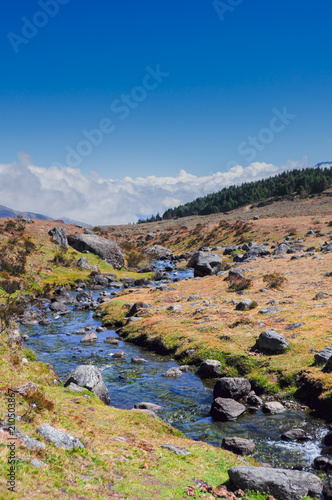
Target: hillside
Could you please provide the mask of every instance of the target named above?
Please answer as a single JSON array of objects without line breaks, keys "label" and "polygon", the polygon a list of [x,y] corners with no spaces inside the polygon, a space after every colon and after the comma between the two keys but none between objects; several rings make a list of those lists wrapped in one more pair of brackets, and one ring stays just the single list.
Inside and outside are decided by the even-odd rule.
[{"label": "hillside", "polygon": [[281,200],[286,197],[293,198],[296,196],[306,196],[321,193],[332,186],[332,167],[330,163],[321,163],[315,167],[298,170],[287,171],[269,178],[224,188],[217,192],[198,198],[193,201],[165,211],[161,218],[158,214],[146,220],[142,220],[139,222],[152,222],[156,220],[169,219],[194,215],[206,215],[221,212],[225,212],[250,204],[257,203],[263,206],[272,202]]},{"label": "hillside", "polygon": [[[143,224],[94,228],[95,233],[117,241],[125,251],[126,269],[116,270],[92,253],[81,253],[71,248],[61,252],[47,233],[55,224],[51,221],[37,221],[24,225],[21,221],[3,220],[0,230],[0,247],[3,263],[10,258],[11,269],[1,271],[2,299],[24,295],[31,305],[39,304],[30,299],[52,297],[54,288],[60,284],[75,291],[78,282],[90,283],[91,271],[77,268],[77,260],[83,256],[105,276],[153,279],[151,258],[145,251],[157,243],[171,249],[175,258],[181,253],[208,247],[220,256],[225,274],[181,281],[160,289],[146,287],[126,288],[95,310],[95,316],[109,329],[125,325],[118,333],[122,340],[170,355],[181,364],[188,364],[193,373],[205,358],[219,361],[223,375],[247,377],[256,392],[266,401],[279,401],[288,408],[300,408],[299,401],[329,414],[332,395],[332,375],[314,365],[314,354],[330,344],[331,302],[330,288],[332,253],[321,250],[332,234],[332,198],[326,194],[307,199],[284,200],[262,207],[241,207],[226,215],[216,214]],[[8,345],[8,330],[1,333],[0,376],[0,402],[1,416],[7,411],[7,389],[31,382],[37,385],[39,398],[30,400],[17,394],[18,429],[35,439],[41,439],[35,429],[46,423],[77,437],[85,444],[85,450],[63,450],[47,444],[45,450],[35,451],[19,446],[19,455],[23,460],[18,473],[18,491],[5,498],[60,498],[179,499],[188,497],[213,498],[205,491],[199,491],[192,479],[205,481],[215,488],[221,483],[228,485],[228,468],[241,462],[236,455],[203,442],[186,438],[178,430],[143,412],[107,407],[88,391],[75,393],[64,387],[50,366],[36,360],[33,352],[21,345],[13,348]],[[279,356],[261,354],[251,349],[264,329],[273,329],[285,335],[291,347]],[[244,254],[240,249],[225,256],[223,246],[240,246],[253,240],[268,247],[272,254],[246,263],[235,263],[234,256]],[[232,267],[243,270],[247,282],[243,290],[231,289],[225,278]],[[273,255],[273,247],[284,241],[303,244],[303,249],[294,254]],[[148,312],[139,315],[140,320],[125,324],[128,307],[136,303],[150,304]],[[4,488],[6,444],[0,435],[0,452],[2,467],[0,486]],[[166,443],[191,451],[189,456],[179,456],[160,446]],[[243,298],[250,299],[254,306],[243,312],[235,307]],[[67,234],[84,232],[83,228],[57,223]],[[275,313],[262,315],[260,311],[272,302],[278,309]],[[267,494],[249,493],[245,496],[251,500],[267,500]],[[37,459],[47,465],[35,470],[30,460]],[[272,273],[278,278],[275,286],[264,278]],[[30,407],[33,401],[42,406],[40,412]],[[57,346],[58,351],[66,342],[66,335]],[[187,264],[187,260],[177,263],[178,270]]]}]

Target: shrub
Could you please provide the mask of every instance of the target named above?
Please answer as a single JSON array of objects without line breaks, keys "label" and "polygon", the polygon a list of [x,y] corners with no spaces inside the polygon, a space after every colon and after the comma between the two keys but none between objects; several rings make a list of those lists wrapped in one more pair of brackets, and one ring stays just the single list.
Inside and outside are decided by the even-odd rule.
[{"label": "shrub", "polygon": [[1,332],[8,328],[10,324],[11,320],[15,319],[23,313],[25,305],[21,299],[16,299],[8,297],[6,301],[0,304],[0,326],[1,326],[0,330]]},{"label": "shrub", "polygon": [[252,284],[252,280],[248,278],[241,278],[243,279],[236,280],[231,283],[228,288],[229,291],[234,291],[236,292],[244,290],[249,288]]},{"label": "shrub", "polygon": [[54,249],[54,256],[52,260],[53,263],[62,265],[65,267],[70,267],[70,266],[73,262],[73,258],[69,258],[67,257],[67,253],[68,249],[66,247],[60,246],[55,246]]},{"label": "shrub", "polygon": [[32,422],[37,414],[42,414],[45,410],[49,411],[53,411],[55,406],[53,402],[47,399],[43,391],[38,389],[35,393],[31,394],[28,393],[24,398],[28,405],[26,412],[22,415],[22,419],[27,422]]},{"label": "shrub", "polygon": [[30,361],[36,361],[37,359],[35,352],[33,350],[26,348],[24,351],[24,356]]},{"label": "shrub", "polygon": [[279,273],[275,272],[274,273],[270,273],[263,275],[263,280],[266,284],[267,282],[267,287],[273,289],[279,289],[287,280],[284,276]]}]

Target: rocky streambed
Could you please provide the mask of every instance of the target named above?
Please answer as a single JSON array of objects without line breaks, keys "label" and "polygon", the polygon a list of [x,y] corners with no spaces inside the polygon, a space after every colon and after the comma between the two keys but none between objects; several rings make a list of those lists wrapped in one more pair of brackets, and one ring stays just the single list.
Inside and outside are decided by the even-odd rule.
[{"label": "rocky streambed", "polygon": [[[143,401],[158,405],[158,415],[164,420],[180,430],[192,439],[205,441],[219,448],[224,439],[235,437],[248,439],[254,442],[256,446],[252,456],[259,463],[269,464],[274,467],[282,467],[313,471],[313,460],[322,454],[322,439],[329,431],[328,425],[323,421],[311,415],[309,411],[288,405],[283,413],[269,414],[259,411],[243,413],[238,419],[229,421],[218,421],[210,416],[210,411],[215,381],[202,379],[191,370],[183,369],[180,373],[175,369],[179,366],[170,357],[158,355],[139,346],[126,342],[117,335],[116,331],[101,328],[100,322],[93,318],[93,308],[83,301],[79,307],[67,303],[66,308],[71,313],[47,312],[47,319],[36,324],[24,324],[21,332],[29,336],[26,345],[35,351],[39,360],[53,364],[62,379],[70,371],[83,364],[93,364],[99,368],[110,395],[110,405],[129,410]],[[108,286],[100,285],[98,290],[83,290],[86,295],[88,302],[108,300],[108,295],[116,294],[119,288],[109,282]],[[281,439],[281,435],[293,428],[301,428],[310,439],[289,441]],[[173,271],[169,268],[172,279],[191,278],[192,272],[187,270]],[[81,342],[85,335],[94,337],[93,342]],[[170,263],[158,262],[158,268],[162,271]],[[73,301],[82,291],[70,292]],[[178,375],[174,377],[165,376],[170,369]],[[160,280],[155,286],[168,286]]]}]

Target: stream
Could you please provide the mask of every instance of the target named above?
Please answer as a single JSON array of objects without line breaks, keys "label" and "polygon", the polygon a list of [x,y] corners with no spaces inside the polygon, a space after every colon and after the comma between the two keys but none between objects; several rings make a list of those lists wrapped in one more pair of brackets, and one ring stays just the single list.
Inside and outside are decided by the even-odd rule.
[{"label": "stream", "polygon": [[[114,330],[106,330],[98,334],[98,340],[91,344],[80,343],[82,335],[73,334],[78,330],[88,326],[94,330],[101,325],[100,321],[93,319],[93,311],[84,311],[68,306],[72,310],[71,314],[61,315],[49,312],[51,324],[47,326],[21,326],[21,331],[29,336],[25,346],[34,350],[39,361],[52,363],[62,379],[70,370],[81,364],[93,364],[98,366],[109,391],[112,406],[125,409],[132,409],[137,402],[149,402],[161,405],[164,409],[157,414],[165,421],[180,430],[191,439],[204,441],[220,448],[222,438],[235,436],[253,440],[257,447],[252,457],[258,462],[268,463],[274,467],[297,468],[313,472],[312,463],[315,457],[321,455],[321,439],[330,429],[324,421],[313,417],[310,412],[298,410],[289,410],[277,415],[266,415],[261,410],[257,413],[246,413],[234,421],[224,422],[216,422],[211,419],[209,412],[212,400],[213,381],[203,381],[193,373],[189,372],[176,379],[161,376],[165,371],[178,365],[169,357],[156,354],[119,338],[119,344],[115,347],[103,342],[110,335],[118,336]],[[280,439],[280,434],[294,427],[303,428],[312,436],[312,440],[305,442],[285,442]],[[192,275],[192,271],[178,270],[170,275],[177,279],[189,279]],[[131,357],[144,357],[148,362],[140,365],[131,363]],[[113,354],[118,351],[125,351],[126,358],[113,358]],[[119,289],[105,288],[110,293],[119,291]],[[100,295],[98,290],[94,295],[94,300]],[[166,265],[158,263],[158,269]],[[70,292],[74,297],[77,292]]]}]

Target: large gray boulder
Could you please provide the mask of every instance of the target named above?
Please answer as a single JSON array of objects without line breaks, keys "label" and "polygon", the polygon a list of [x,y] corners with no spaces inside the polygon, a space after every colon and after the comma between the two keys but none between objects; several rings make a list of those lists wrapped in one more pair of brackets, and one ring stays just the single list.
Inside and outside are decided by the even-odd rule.
[{"label": "large gray boulder", "polygon": [[236,377],[223,377],[218,380],[215,385],[213,395],[214,399],[219,398],[229,398],[239,400],[250,393],[251,389],[251,385],[248,379],[244,378]]},{"label": "large gray boulder", "polygon": [[221,372],[220,369],[221,365],[220,361],[207,359],[202,362],[199,367],[196,373],[199,376],[203,379],[210,378],[216,378],[221,376]]},{"label": "large gray boulder", "polygon": [[52,237],[54,242],[58,244],[60,246],[68,249],[68,240],[65,231],[60,227],[55,227],[49,231],[48,234]]},{"label": "large gray boulder", "polygon": [[121,249],[114,241],[100,237],[95,235],[87,234],[72,234],[68,236],[68,241],[71,246],[77,250],[81,252],[87,250],[97,255],[103,259],[115,268],[120,269],[124,266],[125,262],[124,259],[124,255]]},{"label": "large gray boulder", "polygon": [[67,374],[64,379],[64,383],[65,387],[72,383],[89,390],[98,396],[105,404],[110,405],[110,399],[108,390],[102,378],[102,376],[98,368],[92,365],[79,365],[72,371]]},{"label": "large gray boulder", "polygon": [[213,419],[217,421],[227,421],[236,420],[246,410],[245,406],[232,399],[228,398],[224,398],[218,397],[213,402],[211,408],[210,413]]},{"label": "large gray boulder", "polygon": [[215,275],[221,270],[222,266],[222,262],[221,258],[217,255],[212,253],[208,253],[200,251],[193,254],[188,263],[188,267],[193,268],[195,277],[201,277],[209,275]]},{"label": "large gray boulder", "polygon": [[315,359],[315,364],[318,365],[322,365],[326,363],[332,356],[332,346],[327,346],[320,351],[316,353],[314,357]]},{"label": "large gray boulder", "polygon": [[288,340],[281,334],[278,333],[274,330],[267,330],[262,332],[256,342],[254,349],[255,349],[263,353],[270,354],[280,354],[284,352],[288,348],[289,344]]},{"label": "large gray boulder", "polygon": [[304,497],[308,496],[313,497],[319,497],[323,489],[322,481],[316,476],[310,473],[295,470],[277,469],[261,467],[243,466],[235,466],[228,470],[229,475],[232,485],[237,489],[257,491],[263,493],[267,493],[279,500],[300,500]]},{"label": "large gray boulder", "polygon": [[53,443],[56,447],[60,447],[65,449],[84,448],[84,446],[79,439],[75,437],[70,434],[56,429],[48,424],[44,424],[37,429],[37,433],[39,434],[49,441]]}]

